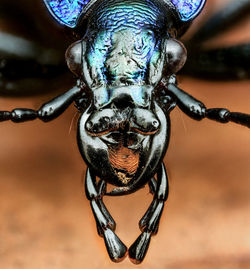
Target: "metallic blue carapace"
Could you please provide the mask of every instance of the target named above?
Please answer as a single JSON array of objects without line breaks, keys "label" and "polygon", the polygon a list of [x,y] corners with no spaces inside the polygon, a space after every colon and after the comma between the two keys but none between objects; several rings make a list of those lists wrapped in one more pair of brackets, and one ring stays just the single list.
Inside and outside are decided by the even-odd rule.
[{"label": "metallic blue carapace", "polygon": [[172,0],[170,1],[174,4],[178,11],[181,19],[183,21],[189,21],[195,18],[199,13],[202,9],[206,1],[207,0]]},{"label": "metallic blue carapace", "polygon": [[73,28],[76,26],[77,20],[83,8],[87,5],[90,0],[44,0],[45,3],[48,8],[53,16],[55,17],[57,21],[69,27]]}]

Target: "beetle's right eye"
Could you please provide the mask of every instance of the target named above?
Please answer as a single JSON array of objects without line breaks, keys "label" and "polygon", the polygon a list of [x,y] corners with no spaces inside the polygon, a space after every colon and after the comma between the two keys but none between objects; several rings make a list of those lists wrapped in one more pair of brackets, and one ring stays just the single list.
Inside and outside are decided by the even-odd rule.
[{"label": "beetle's right eye", "polygon": [[166,49],[165,49],[167,65],[166,68],[168,74],[176,74],[184,65],[186,61],[187,57],[187,52],[185,46],[179,41],[175,39],[168,39],[166,42]]},{"label": "beetle's right eye", "polygon": [[81,71],[82,53],[83,49],[82,47],[83,43],[80,41],[76,41],[78,42],[73,43],[67,50],[65,55],[67,64],[72,73],[73,73],[78,77],[82,76],[81,75]]}]

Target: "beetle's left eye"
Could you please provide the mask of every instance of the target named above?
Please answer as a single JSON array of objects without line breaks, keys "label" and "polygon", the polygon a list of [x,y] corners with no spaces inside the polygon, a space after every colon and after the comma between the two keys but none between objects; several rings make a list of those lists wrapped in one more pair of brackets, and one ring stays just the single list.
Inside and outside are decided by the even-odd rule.
[{"label": "beetle's left eye", "polygon": [[83,47],[82,47],[85,43],[80,42],[82,41],[78,41],[74,43],[67,49],[67,50],[65,55],[67,64],[72,73],[73,73],[78,77],[80,77],[82,72],[81,67],[82,55]]},{"label": "beetle's left eye", "polygon": [[187,57],[187,52],[185,47],[180,41],[173,39],[168,39],[166,42],[166,49],[165,49],[167,65],[166,68],[168,73],[171,74],[176,74],[184,65],[186,61]]}]

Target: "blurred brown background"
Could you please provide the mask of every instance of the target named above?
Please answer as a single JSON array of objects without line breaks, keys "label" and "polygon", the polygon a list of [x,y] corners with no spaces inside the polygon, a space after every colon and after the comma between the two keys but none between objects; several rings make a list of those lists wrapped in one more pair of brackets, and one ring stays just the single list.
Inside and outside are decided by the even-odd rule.
[{"label": "blurred brown background", "polygon": [[[54,122],[45,124],[38,121],[20,124],[5,122],[0,125],[1,138],[0,143],[0,269],[56,269],[135,268],[127,259],[118,265],[110,262],[102,239],[97,236],[94,220],[82,186],[82,179],[86,169],[78,151],[75,137],[77,120],[76,111],[73,106]],[[196,122],[190,119],[176,108],[172,113],[172,133],[169,149],[165,159],[170,181],[170,196],[163,214],[159,232],[153,239],[144,263],[136,268],[151,269],[227,269],[250,268],[250,129],[232,124],[224,125],[207,120]],[[180,86],[210,107],[226,107],[232,110],[250,113],[250,81],[234,82],[224,82],[202,81],[182,77]],[[133,195],[121,197],[105,198],[106,203],[118,225],[117,233],[126,245],[130,245],[139,234],[138,222],[152,199],[147,187]],[[222,36],[210,42],[211,46],[242,42],[250,39],[249,19]],[[1,110],[8,110],[18,107],[38,108],[42,102],[52,97],[48,95],[17,99],[2,97],[0,101]],[[203,16],[207,16],[228,1],[209,0]],[[200,17],[194,25],[199,25]]]}]

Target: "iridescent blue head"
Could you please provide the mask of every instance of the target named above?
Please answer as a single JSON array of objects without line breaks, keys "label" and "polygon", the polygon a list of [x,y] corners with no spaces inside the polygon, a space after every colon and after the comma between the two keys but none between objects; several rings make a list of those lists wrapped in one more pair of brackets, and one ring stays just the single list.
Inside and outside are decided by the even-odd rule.
[{"label": "iridescent blue head", "polygon": [[[89,7],[98,2],[104,0],[43,0],[53,17],[60,23],[71,28],[75,28],[77,25],[78,19],[83,12],[88,10],[88,5]],[[206,0],[163,0],[163,4],[167,5],[172,4],[175,8],[180,20],[183,22],[188,22],[194,19],[201,11],[205,4]]]}]

